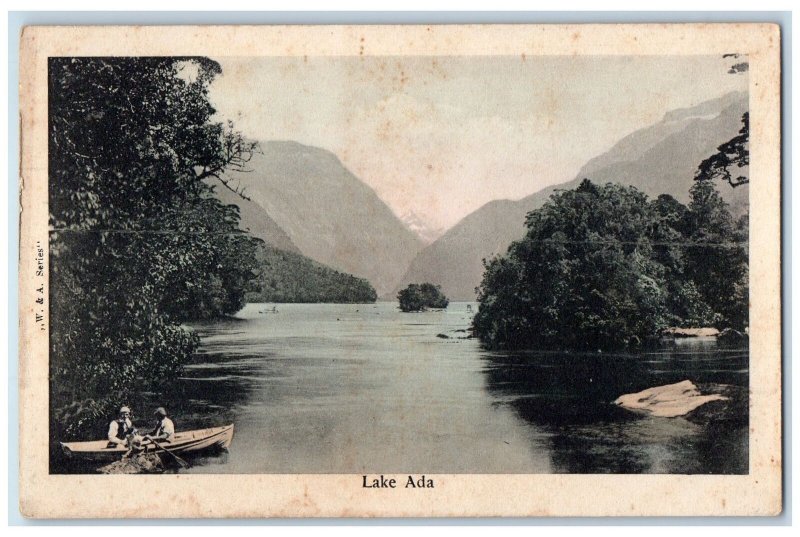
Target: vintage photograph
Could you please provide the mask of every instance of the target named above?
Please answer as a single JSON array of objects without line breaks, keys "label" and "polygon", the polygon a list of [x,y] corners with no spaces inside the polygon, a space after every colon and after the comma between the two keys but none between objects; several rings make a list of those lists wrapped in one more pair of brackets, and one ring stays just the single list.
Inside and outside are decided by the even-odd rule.
[{"label": "vintage photograph", "polygon": [[748,59],[734,52],[719,57],[467,58],[211,58],[199,57],[51,58],[49,62],[50,352],[52,471],[68,471],[74,459],[86,471],[170,471],[265,473],[433,472],[438,473],[748,473]]},{"label": "vintage photograph", "polygon": [[358,488],[438,489],[441,475],[629,474],[747,476],[753,472],[752,435],[761,432],[752,416],[751,338],[763,323],[752,317],[751,223],[751,147],[765,131],[750,130],[754,96],[748,48],[657,54],[550,54],[370,53],[362,36],[355,54],[228,54],[206,50],[124,54],[46,54],[46,241],[39,246],[47,260],[39,321],[47,335],[47,474],[54,477],[147,474],[152,476],[348,474]]}]

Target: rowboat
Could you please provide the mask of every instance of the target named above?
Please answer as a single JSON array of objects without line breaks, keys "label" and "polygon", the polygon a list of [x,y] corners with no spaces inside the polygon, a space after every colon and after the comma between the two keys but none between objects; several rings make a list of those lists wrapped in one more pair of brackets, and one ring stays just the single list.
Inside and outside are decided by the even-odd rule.
[{"label": "rowboat", "polygon": [[[172,453],[183,454],[194,454],[206,451],[221,450],[227,449],[232,442],[234,431],[234,424],[223,426],[175,433],[170,442],[159,442],[159,445],[163,446]],[[116,460],[129,451],[127,447],[119,445],[109,447],[108,440],[99,440],[83,442],[60,442],[62,450],[68,457],[88,461],[105,461]],[[157,453],[164,449],[150,445],[147,450]]]}]

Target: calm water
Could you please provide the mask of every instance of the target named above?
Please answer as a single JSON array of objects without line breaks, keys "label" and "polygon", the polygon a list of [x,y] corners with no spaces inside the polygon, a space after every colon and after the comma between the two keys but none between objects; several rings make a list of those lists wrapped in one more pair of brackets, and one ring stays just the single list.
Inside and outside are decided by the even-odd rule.
[{"label": "calm water", "polygon": [[702,425],[679,418],[653,418],[636,415],[610,404],[618,395],[682,380],[747,386],[747,351],[721,351],[711,342],[684,343],[667,351],[634,355],[547,353],[502,353],[482,351],[476,339],[464,339],[472,316],[465,303],[453,303],[446,311],[411,314],[400,313],[393,302],[364,305],[276,305],[250,304],[233,319],[193,325],[202,338],[202,349],[174,390],[170,404],[178,429],[235,423],[236,435],[229,455],[201,460],[190,472],[235,473],[591,473],[747,473],[747,419]]}]

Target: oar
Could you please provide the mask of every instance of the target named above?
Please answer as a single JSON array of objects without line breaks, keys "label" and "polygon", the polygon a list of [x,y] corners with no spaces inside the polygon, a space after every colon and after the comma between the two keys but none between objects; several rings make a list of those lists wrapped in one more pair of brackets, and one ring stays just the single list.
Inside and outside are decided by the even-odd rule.
[{"label": "oar", "polygon": [[169,454],[184,468],[190,468],[191,466],[187,461],[181,458],[161,444],[159,444],[156,440],[151,438],[151,442],[157,447],[161,449]]}]

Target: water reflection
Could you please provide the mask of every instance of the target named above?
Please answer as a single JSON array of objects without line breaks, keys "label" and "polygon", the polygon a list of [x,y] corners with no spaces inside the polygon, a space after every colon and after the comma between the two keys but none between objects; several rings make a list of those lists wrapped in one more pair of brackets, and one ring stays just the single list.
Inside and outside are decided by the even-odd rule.
[{"label": "water reflection", "polygon": [[732,415],[730,419],[699,423],[682,418],[657,418],[638,415],[610,403],[620,395],[688,379],[697,384],[721,384],[739,386],[746,392],[748,357],[746,352],[717,349],[713,341],[683,342],[669,350],[641,354],[489,353],[485,354],[487,384],[493,397],[512,408],[527,422],[550,433],[548,449],[555,472],[578,473],[748,473],[747,415]]},{"label": "water reflection", "polygon": [[[370,305],[281,304],[278,314],[263,315],[264,305],[250,304],[234,318],[192,325],[202,340],[201,349],[161,403],[169,409],[179,431],[235,423],[235,436],[229,456],[199,459],[189,472],[220,473],[658,473],[747,473],[747,401],[738,419],[698,421],[643,417],[609,404],[619,395],[687,379],[697,384],[729,384],[747,388],[748,353],[718,350],[712,340],[682,343],[667,351],[634,355],[547,353],[487,353],[466,333],[472,317],[465,303],[452,303],[447,311],[404,315],[393,302]],[[154,397],[144,393],[134,409],[146,419]]]}]

